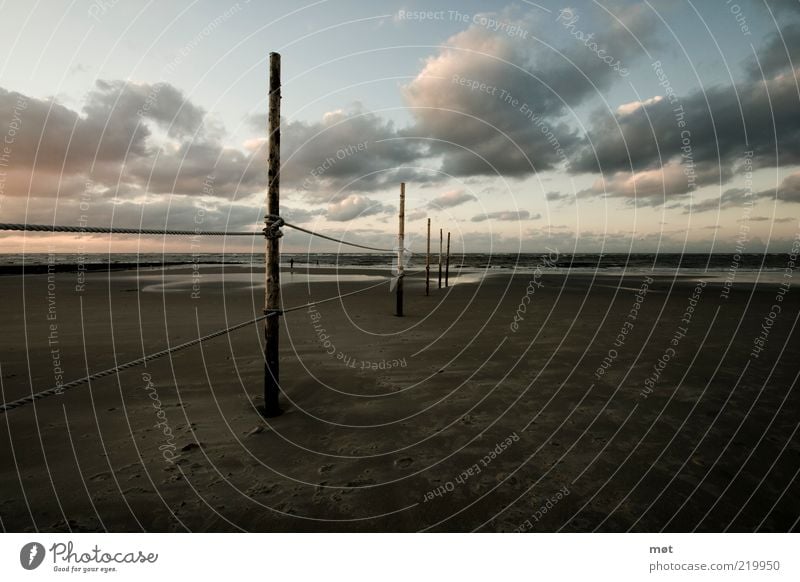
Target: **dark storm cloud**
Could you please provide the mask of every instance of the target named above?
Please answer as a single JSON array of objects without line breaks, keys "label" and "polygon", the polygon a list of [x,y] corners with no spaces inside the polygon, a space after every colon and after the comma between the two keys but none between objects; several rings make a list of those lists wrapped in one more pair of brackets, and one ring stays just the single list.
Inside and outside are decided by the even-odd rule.
[{"label": "dark storm cloud", "polygon": [[[544,21],[522,21],[521,25],[538,34],[543,29],[554,31],[561,55],[533,39],[497,34],[476,25],[450,38],[437,55],[428,59],[422,71],[403,91],[416,121],[406,134],[431,138],[431,152],[443,156],[443,171],[455,175],[490,175],[523,176],[562,164],[568,151],[581,140],[576,132],[559,119],[567,110],[611,85],[621,75],[582,42],[575,39],[570,29],[557,20],[559,14],[553,13]],[[654,17],[642,6],[633,6],[618,14],[620,23],[596,11],[573,12],[580,19],[571,26],[586,34],[594,34],[593,44],[620,61],[631,62],[643,53],[635,38],[650,38],[654,29]]]},{"label": "dark storm cloud", "polygon": [[757,196],[764,198],[770,198],[779,200],[785,202],[800,203],[800,172],[797,172],[784,178],[778,188],[774,190],[767,190],[759,192]]},{"label": "dark storm cloud", "polygon": [[59,195],[73,195],[82,190],[87,179],[109,185],[130,182],[141,183],[141,176],[126,174],[125,163],[130,162],[133,168],[154,153],[147,140],[152,136],[151,125],[159,126],[172,138],[186,138],[196,134],[202,135],[204,111],[187,101],[180,91],[167,84],[148,85],[117,81],[97,81],[95,88],[88,95],[81,114],[53,101],[33,98],[0,89],[0,131],[7,133],[12,126],[18,126],[10,157],[8,195],[43,197]]},{"label": "dark storm cloud", "polygon": [[[325,114],[321,121],[310,123],[298,121],[284,122],[282,129],[282,179],[285,184],[300,189],[307,199],[314,201],[340,200],[347,197],[351,191],[368,192],[404,181],[431,182],[442,179],[440,174],[414,165],[425,155],[426,145],[415,138],[399,135],[393,123],[365,110],[357,103],[346,110],[339,110]],[[253,127],[264,127],[264,116],[256,116],[251,119]]]},{"label": "dark storm cloud", "polygon": [[790,71],[795,67],[800,67],[800,22],[791,22],[784,25],[780,30],[773,33],[765,44],[758,52],[758,59],[752,58],[747,61],[745,69],[752,80],[759,80],[772,77],[779,73]]},{"label": "dark storm cloud", "polygon": [[263,157],[230,148],[225,148],[217,141],[183,141],[176,150],[160,150],[152,152],[150,156],[142,156],[130,161],[126,164],[126,178],[146,187],[148,191],[158,194],[174,193],[178,194],[215,196],[228,198],[260,190],[266,187],[266,171]]},{"label": "dark storm cloud", "polygon": [[[753,168],[800,164],[800,100],[787,53],[793,60],[800,50],[800,28],[794,19],[781,22],[783,41],[774,33],[758,51],[767,80],[763,82],[751,63],[745,63],[746,79],[731,86],[715,86],[670,99],[666,96],[620,106],[616,111],[596,111],[586,136],[567,123],[570,108],[581,105],[624,79],[620,71],[598,56],[599,49],[629,69],[654,42],[657,20],[646,5],[638,4],[616,11],[617,21],[599,8],[589,6],[570,12],[521,16],[510,9],[503,19],[530,33],[522,38],[474,25],[448,39],[403,91],[413,122],[404,129],[358,105],[328,113],[317,122],[284,121],[282,127],[282,184],[298,200],[326,207],[331,220],[348,220],[381,207],[365,195],[404,182],[432,184],[454,176],[500,175],[520,178],[564,165],[571,174],[595,174],[594,185],[575,194],[546,193],[546,201],[568,204],[578,196],[622,196],[632,203],[657,204],[670,201],[682,207],[693,187],[725,183],[742,170],[745,152],[751,149]],[[106,196],[128,201],[144,194],[240,198],[266,188],[265,117],[253,117],[258,137],[237,148],[227,146],[222,131],[206,121],[207,113],[172,85],[98,80],[79,112],[49,100],[30,98],[0,89],[0,131],[8,128],[16,114],[22,123],[5,186],[5,195],[75,197],[85,190],[87,179]],[[475,198],[463,192],[431,201],[429,209],[457,206]],[[797,185],[789,179],[771,194],[784,201],[797,201]],[[725,193],[720,199],[697,204],[697,212],[733,203]],[[676,107],[682,107],[684,128],[676,122]]]},{"label": "dark storm cloud", "polygon": [[142,118],[154,121],[160,126],[166,129],[169,136],[177,138],[185,137],[201,131],[206,111],[195,105],[178,89],[168,83],[144,84],[137,84],[125,81],[108,81],[98,80],[94,91],[90,92],[84,110],[85,115],[91,120],[112,120],[124,127],[130,126],[133,121]]},{"label": "dark storm cloud", "polygon": [[[603,173],[607,192],[612,195],[630,195],[631,187],[625,193],[618,188],[622,184],[640,180],[639,176],[646,174],[651,185],[657,185],[648,178],[664,176],[665,188],[649,188],[636,194],[648,196],[683,194],[703,185],[726,182],[743,168],[745,158],[752,152],[753,169],[800,164],[800,101],[795,74],[789,59],[800,60],[800,26],[794,21],[782,26],[782,39],[776,31],[758,50],[758,60],[764,72],[764,78],[754,59],[745,63],[746,79],[733,85],[719,85],[693,91],[686,95],[663,95],[640,102],[622,105],[615,112],[596,110],[583,146],[572,152],[569,168],[570,173]],[[650,67],[657,79],[668,78],[672,71]],[[673,171],[676,166],[684,169],[683,177]]]},{"label": "dark storm cloud", "polygon": [[[0,89],[0,131],[14,133],[13,150],[3,184],[3,195],[34,197],[78,197],[88,188],[103,192],[106,198],[124,199],[145,193],[230,198],[243,196],[266,188],[266,139],[251,140],[242,150],[222,145],[223,130],[205,122],[206,112],[188,99],[181,91],[166,83],[148,84],[99,80],[87,96],[82,111],[75,111],[54,101],[38,99]],[[290,122],[283,126],[283,185],[298,189],[307,201],[339,201],[347,198],[352,191],[368,191],[405,181],[434,182],[443,178],[438,172],[416,165],[423,149],[418,142],[398,135],[392,123],[356,106],[349,110],[329,113],[318,123]],[[154,135],[157,127],[171,144],[160,143]]]},{"label": "dark storm cloud", "polygon": [[[697,175],[696,185],[727,181],[742,161],[746,151],[753,151],[753,168],[800,163],[800,110],[796,85],[793,76],[780,76],[765,82],[749,82],[730,87],[712,87],[704,92],[696,91],[672,103],[667,98],[645,104],[632,111],[612,115],[597,111],[596,120],[588,133],[592,147],[588,144],[573,157],[570,167],[572,173],[623,172],[657,169],[671,160],[692,168]],[[680,126],[676,119],[675,107],[683,107],[685,126]],[[690,189],[688,182],[686,188],[675,190],[685,192]]]},{"label": "dark storm cloud", "polygon": [[53,101],[33,98],[0,88],[0,129],[6,133],[21,103],[26,104],[18,115],[20,128],[13,148],[14,164],[20,167],[32,167],[35,161],[37,170],[62,171],[69,174],[86,171],[94,164],[99,165],[108,162],[117,162],[131,156],[142,156],[148,153],[146,140],[152,134],[146,122],[151,121],[165,130],[172,137],[183,137],[193,134],[201,129],[205,112],[187,101],[180,91],[165,83],[155,85],[137,84],[121,81],[100,81],[87,96],[85,105],[81,114]]}]

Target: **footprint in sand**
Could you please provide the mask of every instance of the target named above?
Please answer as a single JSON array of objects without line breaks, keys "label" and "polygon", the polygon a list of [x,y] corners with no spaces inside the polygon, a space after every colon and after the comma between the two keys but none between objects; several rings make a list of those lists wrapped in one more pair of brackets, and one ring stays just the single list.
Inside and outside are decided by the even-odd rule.
[{"label": "footprint in sand", "polygon": [[268,495],[274,492],[278,492],[281,488],[279,484],[274,483],[270,484],[258,484],[251,487],[246,490],[244,493],[250,497]]},{"label": "footprint in sand", "polygon": [[408,457],[404,457],[395,461],[394,463],[396,467],[403,469],[407,468],[413,464],[414,462],[413,458]]},{"label": "footprint in sand", "polygon": [[372,479],[359,478],[354,480],[347,483],[347,487],[358,488],[370,485],[375,485],[376,481]]},{"label": "footprint in sand", "polygon": [[518,485],[519,481],[516,476],[509,476],[506,472],[501,472],[496,475],[495,479],[498,484],[504,484],[512,486]]}]

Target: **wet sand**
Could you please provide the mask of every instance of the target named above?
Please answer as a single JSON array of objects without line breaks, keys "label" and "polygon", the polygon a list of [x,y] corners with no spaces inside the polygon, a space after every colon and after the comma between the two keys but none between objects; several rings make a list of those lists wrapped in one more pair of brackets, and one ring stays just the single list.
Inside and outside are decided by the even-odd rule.
[{"label": "wet sand", "polygon": [[[418,274],[406,278],[405,318],[393,317],[394,299],[385,283],[359,294],[287,314],[281,344],[282,417],[264,420],[255,411],[262,402],[263,327],[257,324],[0,415],[0,523],[5,531],[692,531],[786,531],[797,528],[800,509],[797,376],[800,371],[799,292],[792,288],[778,300],[779,284],[735,284],[726,296],[719,280],[698,289],[695,278],[654,278],[643,291],[644,275],[627,277],[528,273],[481,278],[465,275],[458,284],[424,295],[424,279]],[[74,272],[48,275],[0,276],[2,396],[7,401],[71,380],[257,316],[263,307],[262,275],[241,267],[217,267],[178,268],[86,274],[81,292]],[[332,269],[313,269],[310,282],[299,271],[294,277],[284,272],[284,306],[289,307],[376,285],[376,270],[347,270],[364,278],[340,280]]]}]

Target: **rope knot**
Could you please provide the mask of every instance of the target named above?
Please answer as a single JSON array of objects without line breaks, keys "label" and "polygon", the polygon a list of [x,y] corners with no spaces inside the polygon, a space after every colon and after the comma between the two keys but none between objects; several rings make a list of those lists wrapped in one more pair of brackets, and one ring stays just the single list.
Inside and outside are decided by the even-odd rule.
[{"label": "rope knot", "polygon": [[265,238],[270,239],[277,239],[282,237],[283,233],[279,228],[285,225],[283,218],[277,215],[267,214],[265,217],[266,226],[263,230]]}]

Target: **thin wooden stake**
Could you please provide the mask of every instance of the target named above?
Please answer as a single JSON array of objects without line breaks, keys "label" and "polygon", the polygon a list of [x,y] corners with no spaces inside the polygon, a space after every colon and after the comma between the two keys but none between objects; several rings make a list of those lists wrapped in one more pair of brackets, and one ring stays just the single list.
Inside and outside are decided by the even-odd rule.
[{"label": "thin wooden stake", "polygon": [[279,344],[281,303],[280,290],[280,246],[276,228],[271,228],[272,224],[280,214],[280,197],[279,190],[280,168],[280,110],[281,88],[281,58],[279,53],[270,53],[268,128],[269,135],[267,212],[265,233],[266,239],[265,257],[266,267],[265,314],[275,314],[265,319],[265,341],[264,352],[265,362],[264,385],[264,407],[263,414],[268,417],[279,416],[282,412],[279,403]]},{"label": "thin wooden stake", "polygon": [[404,267],[404,216],[405,194],[405,183],[401,183],[400,188],[399,220],[398,243],[398,265],[396,295],[397,299],[396,304],[396,316],[403,316],[403,289]]},{"label": "thin wooden stake", "polygon": [[425,293],[427,297],[429,295],[430,279],[430,234],[431,222],[429,217],[427,220],[427,241],[426,264],[426,289]]},{"label": "thin wooden stake", "polygon": [[445,287],[449,287],[449,274],[450,252],[450,246],[451,234],[452,233],[448,232],[447,241],[446,261],[445,278]]},{"label": "thin wooden stake", "polygon": [[438,270],[438,288],[442,288],[442,263],[443,241],[443,229],[440,228],[440,245],[439,249]]}]

